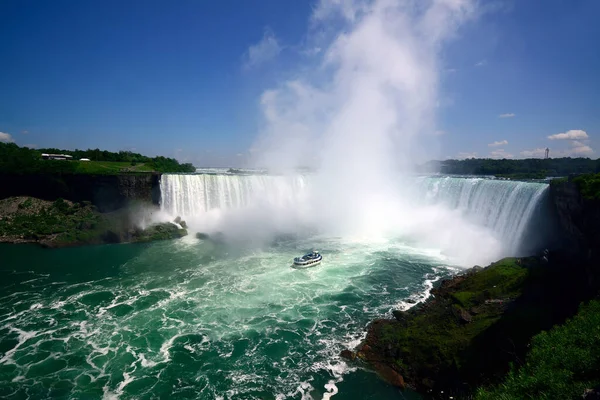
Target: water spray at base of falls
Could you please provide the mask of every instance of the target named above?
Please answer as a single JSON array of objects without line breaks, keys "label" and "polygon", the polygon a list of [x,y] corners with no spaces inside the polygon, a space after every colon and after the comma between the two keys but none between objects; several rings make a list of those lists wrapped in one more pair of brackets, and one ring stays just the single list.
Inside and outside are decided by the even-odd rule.
[{"label": "water spray at base of falls", "polygon": [[354,238],[359,240],[386,239],[400,240],[413,245],[437,250],[459,265],[469,266],[478,263],[483,264],[504,256],[520,255],[524,236],[536,208],[546,192],[548,185],[541,183],[505,181],[477,178],[435,177],[413,177],[400,179],[388,185],[399,189],[388,191],[398,195],[380,196],[373,194],[368,201],[355,202],[351,199],[343,199],[337,203],[328,202],[322,187],[318,187],[318,175],[271,176],[267,175],[224,175],[212,174],[174,175],[164,174],[161,181],[162,212],[184,217],[193,230],[208,232],[221,232],[232,238],[249,241],[254,245],[271,240],[277,235],[290,234],[300,237],[321,236]]}]

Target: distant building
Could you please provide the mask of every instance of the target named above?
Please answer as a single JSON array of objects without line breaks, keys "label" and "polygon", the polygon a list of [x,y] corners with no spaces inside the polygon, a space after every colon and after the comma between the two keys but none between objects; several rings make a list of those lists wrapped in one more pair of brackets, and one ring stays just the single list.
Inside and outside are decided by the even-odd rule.
[{"label": "distant building", "polygon": [[73,157],[71,155],[59,154],[49,154],[43,153],[42,156],[43,159],[50,160],[71,160]]},{"label": "distant building", "polygon": [[90,161],[90,159],[88,158],[82,158],[78,161]]}]

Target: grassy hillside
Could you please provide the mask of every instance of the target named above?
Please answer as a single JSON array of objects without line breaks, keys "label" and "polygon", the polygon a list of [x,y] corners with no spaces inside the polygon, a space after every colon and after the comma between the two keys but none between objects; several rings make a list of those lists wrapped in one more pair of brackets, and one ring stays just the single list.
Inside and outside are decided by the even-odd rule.
[{"label": "grassy hillside", "polygon": [[112,174],[121,173],[144,172],[151,172],[155,170],[151,165],[144,163],[134,164],[127,162],[99,161],[71,161],[71,163],[75,164],[75,173],[98,174]]},{"label": "grassy hillside", "polygon": [[[155,157],[148,157],[128,152],[121,152],[115,153],[97,150],[79,151],[69,151],[56,149],[36,150],[18,146],[13,143],[0,143],[0,173],[12,174],[110,174],[156,172],[164,173],[195,172],[193,164],[180,164],[176,159],[159,156]],[[42,159],[42,152],[68,154],[73,156],[73,160],[69,161],[63,160],[48,160]],[[77,161],[81,158],[90,158],[92,161]]]}]

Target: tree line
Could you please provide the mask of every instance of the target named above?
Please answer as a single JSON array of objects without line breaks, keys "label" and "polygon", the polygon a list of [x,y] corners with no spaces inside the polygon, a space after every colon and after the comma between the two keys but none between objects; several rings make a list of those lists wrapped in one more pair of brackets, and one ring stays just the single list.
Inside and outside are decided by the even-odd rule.
[{"label": "tree line", "polygon": [[446,174],[469,175],[488,175],[512,177],[535,178],[540,178],[562,176],[566,176],[574,174],[578,174],[600,172],[600,159],[594,160],[587,158],[568,158],[530,159],[521,159],[517,160],[509,159],[474,159],[436,161],[428,163],[422,166],[422,170],[433,171],[438,171]]},{"label": "tree line", "polygon": [[140,163],[144,163],[155,171],[164,173],[195,172],[195,167],[189,163],[180,164],[176,159],[161,156],[153,157],[148,157],[140,154],[127,151],[113,152],[98,149],[80,150],[65,150],[50,148],[36,150],[25,147],[20,147],[13,143],[0,143],[0,173],[77,173],[82,171],[78,167],[79,162],[68,161],[46,160],[42,159],[42,153],[71,155],[75,161],[84,158],[96,161],[126,162],[133,166]]}]

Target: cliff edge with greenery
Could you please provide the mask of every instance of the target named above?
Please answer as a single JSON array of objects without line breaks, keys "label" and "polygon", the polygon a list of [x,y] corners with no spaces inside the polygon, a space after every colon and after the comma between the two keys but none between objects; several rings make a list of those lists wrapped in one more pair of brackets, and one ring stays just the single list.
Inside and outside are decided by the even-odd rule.
[{"label": "cliff edge with greenery", "polygon": [[466,398],[510,400],[524,398],[552,399],[556,398],[573,399],[600,394],[600,356],[596,349],[600,343],[598,329],[600,318],[600,304],[598,300],[600,285],[600,204],[598,196],[599,173],[554,180],[550,186],[550,199],[560,224],[561,246],[533,257],[504,259],[483,269],[476,268],[441,283],[426,302],[407,311],[393,311],[394,319],[375,320],[369,325],[366,339],[354,352],[347,350],[342,355],[356,363],[366,363],[392,384],[402,387],[410,387],[435,399]]},{"label": "cliff edge with greenery", "polygon": [[[195,172],[193,164],[180,164],[176,159],[159,156],[155,157],[149,157],[126,151],[114,152],[102,151],[98,149],[92,150],[76,150],[44,149],[36,150],[25,147],[20,147],[13,143],[0,143],[0,174],[95,174],[108,175],[132,173],[176,173]],[[71,155],[74,159],[70,161],[58,160],[46,160],[41,157],[43,153]],[[92,161],[78,161],[82,158],[86,158]]]},{"label": "cliff edge with greenery", "polygon": [[[394,319],[375,320],[369,326],[366,340],[353,352],[346,351],[342,355],[358,363],[365,363],[377,371],[385,379],[396,386],[412,388],[435,399],[468,398],[474,395],[478,387],[494,387],[501,384],[513,367],[522,365],[530,348],[532,338],[573,316],[581,303],[593,297],[592,292],[584,289],[587,277],[583,269],[569,263],[562,253],[549,252],[546,256],[504,259],[483,269],[474,269],[442,282],[440,286],[433,290],[431,298],[407,311],[394,311]],[[595,383],[591,381],[581,381],[584,386]],[[487,392],[481,390],[482,396]]]},{"label": "cliff edge with greenery", "polygon": [[152,212],[152,208],[144,210],[145,206],[141,206],[138,211],[134,207],[110,213],[99,213],[94,206],[87,202],[82,204],[58,199],[52,202],[29,197],[17,197],[0,200],[0,242],[13,243],[37,243],[46,247],[61,247],[108,243],[141,242],[179,238],[186,235],[185,222],[181,222],[177,225],[172,223],[153,223],[143,229],[136,220],[142,220],[142,213]]}]

